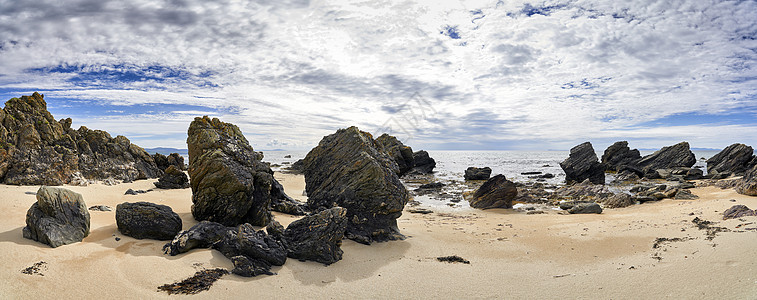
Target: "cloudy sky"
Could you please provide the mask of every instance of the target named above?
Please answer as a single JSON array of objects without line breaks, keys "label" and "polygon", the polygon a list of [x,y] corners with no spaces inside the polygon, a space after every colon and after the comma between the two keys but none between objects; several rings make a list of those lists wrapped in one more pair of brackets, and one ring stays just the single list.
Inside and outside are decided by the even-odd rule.
[{"label": "cloudy sky", "polygon": [[55,118],[73,117],[75,124],[123,135],[145,148],[161,146],[185,148],[186,130],[194,116],[209,115],[239,126],[256,149],[309,149],[328,133],[352,125],[375,134],[388,130],[417,149],[565,149],[587,140],[601,150],[615,140],[629,140],[632,147],[655,148],[685,140],[695,147],[721,148],[737,141],[757,146],[757,1],[664,0],[444,1],[218,1],[0,0],[0,99],[5,100],[38,91],[43,93]]}]

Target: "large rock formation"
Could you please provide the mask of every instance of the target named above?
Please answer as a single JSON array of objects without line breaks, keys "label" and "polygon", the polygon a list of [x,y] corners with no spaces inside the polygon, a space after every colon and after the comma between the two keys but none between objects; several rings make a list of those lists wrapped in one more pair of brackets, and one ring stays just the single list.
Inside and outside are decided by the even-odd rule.
[{"label": "large rock formation", "polygon": [[409,198],[408,192],[398,177],[398,167],[394,160],[385,153],[382,146],[375,141],[369,133],[363,132],[356,127],[350,127],[324,137],[319,144],[308,153],[304,161],[304,172],[309,205],[311,209],[339,207],[347,208],[348,221],[346,237],[362,243],[368,244],[374,241],[385,241],[405,238],[399,233],[396,222]]},{"label": "large rock formation", "polygon": [[113,138],[105,131],[91,130],[83,126],[76,130],[70,128],[72,122],[70,118],[56,121],[47,110],[46,102],[41,94],[35,93],[33,95],[10,99],[0,111],[0,182],[17,185],[59,185],[71,182],[75,173],[79,172],[84,179],[104,180],[111,177],[117,180],[132,180],[158,177],[161,172],[157,167],[152,158],[145,150],[131,143],[126,137],[120,136]]},{"label": "large rock formation", "polygon": [[399,168],[399,172],[398,175],[402,176],[413,168],[415,164],[412,147],[406,146],[395,137],[384,133],[376,139],[377,143],[383,146],[384,150],[397,164]]},{"label": "large rock formation", "polygon": [[707,170],[708,174],[733,174],[742,175],[749,169],[751,161],[755,158],[753,148],[744,144],[737,144],[739,143],[730,145],[714,156],[707,160]]},{"label": "large rock formation", "polygon": [[601,158],[601,163],[605,165],[608,170],[619,171],[625,166],[634,166],[641,158],[639,150],[635,149],[631,150],[628,146],[628,141],[619,141],[608,147],[604,152]]},{"label": "large rock formation", "polygon": [[125,202],[117,205],[115,217],[118,230],[123,234],[138,239],[172,240],[182,228],[182,220],[169,206],[156,204],[147,202],[141,202],[131,203]]},{"label": "large rock formation", "polygon": [[756,165],[750,169],[736,184],[735,189],[738,193],[751,196],[757,196],[757,165]]},{"label": "large rock formation", "polygon": [[414,164],[412,169],[407,173],[418,174],[431,174],[436,165],[435,160],[429,156],[428,152],[424,150],[420,150],[413,153],[413,158]]},{"label": "large rock formation", "polygon": [[570,184],[582,182],[588,178],[591,183],[598,184],[605,184],[605,167],[600,163],[590,142],[586,142],[572,148],[567,159],[559,164],[566,174],[566,183]]},{"label": "large rock formation", "polygon": [[166,189],[179,189],[190,188],[189,180],[186,174],[180,169],[174,165],[169,165],[165,170],[163,175],[154,184],[157,188]]},{"label": "large rock formation", "polygon": [[516,185],[512,182],[506,179],[505,175],[499,174],[489,179],[477,190],[474,193],[469,201],[471,207],[480,209],[501,208],[511,208],[513,200],[517,197],[518,193]]},{"label": "large rock formation", "polygon": [[295,259],[316,261],[328,265],[334,263],[342,259],[343,250],[340,247],[347,225],[347,210],[340,207],[333,208],[324,210],[302,218],[293,222],[288,226],[283,235],[283,239],[288,250],[288,256]]},{"label": "large rock formation", "polygon": [[63,245],[82,241],[84,237],[88,236],[90,228],[90,216],[85,203],[81,195],[66,189],[43,186],[38,190],[36,195],[37,201],[29,209],[26,216],[26,222],[27,226],[23,228],[23,237],[56,247]]},{"label": "large rock formation", "polygon": [[477,168],[479,167],[468,167],[465,171],[464,175],[464,179],[467,180],[486,180],[490,178],[492,171],[493,170],[489,167]]},{"label": "large rock formation", "polygon": [[181,170],[186,170],[186,167],[184,163],[184,158],[180,154],[176,153],[171,153],[170,155],[166,156],[160,153],[156,153],[152,156],[157,166],[160,170],[165,171],[168,167],[172,165]]},{"label": "large rock formation", "polygon": [[216,118],[211,119],[207,116],[195,118],[188,131],[189,165],[190,184],[192,189],[192,214],[196,220],[209,220],[229,226],[245,223],[264,227],[271,219],[269,207],[272,199],[273,173],[269,166],[261,161],[263,157],[262,153],[255,152],[236,125],[222,122]]},{"label": "large rock formation", "polygon": [[636,165],[646,173],[660,169],[669,169],[677,167],[682,167],[691,168],[696,162],[696,157],[690,150],[688,142],[682,142],[672,146],[663,147],[662,149],[644,157]]}]

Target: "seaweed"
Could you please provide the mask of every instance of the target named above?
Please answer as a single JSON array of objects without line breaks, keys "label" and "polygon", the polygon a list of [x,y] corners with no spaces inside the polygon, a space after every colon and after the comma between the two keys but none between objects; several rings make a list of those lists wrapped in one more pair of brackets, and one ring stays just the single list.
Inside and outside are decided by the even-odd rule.
[{"label": "seaweed", "polygon": [[218,268],[216,269],[210,269],[198,271],[192,276],[182,281],[171,284],[168,284],[158,287],[158,291],[164,291],[170,294],[183,294],[192,295],[204,291],[209,290],[213,283],[225,275],[230,273],[227,269]]},{"label": "seaweed", "polygon": [[457,263],[470,264],[470,261],[467,260],[462,258],[462,257],[455,255],[453,255],[451,256],[437,257],[437,260],[441,262]]}]

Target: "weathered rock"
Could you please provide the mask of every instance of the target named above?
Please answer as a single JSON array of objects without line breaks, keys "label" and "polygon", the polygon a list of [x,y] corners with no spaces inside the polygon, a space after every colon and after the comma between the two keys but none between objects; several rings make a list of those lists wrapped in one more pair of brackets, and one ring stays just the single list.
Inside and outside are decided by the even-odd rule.
[{"label": "weathered rock", "polygon": [[747,172],[745,174],[735,185],[735,189],[738,193],[751,196],[757,196],[757,164]]},{"label": "weathered rock", "polygon": [[117,205],[116,210],[116,223],[119,230],[122,234],[138,239],[172,240],[182,228],[182,220],[169,206],[156,204],[147,202],[141,202],[131,203],[125,202]]},{"label": "weathered rock", "polygon": [[693,194],[690,190],[685,189],[681,189],[676,191],[674,198],[672,199],[679,200],[692,200],[700,198],[698,196]]},{"label": "weathered rock", "polygon": [[284,239],[288,248],[288,257],[301,260],[310,260],[329,265],[342,259],[343,250],[340,247],[347,225],[347,210],[340,207],[333,208],[324,210],[302,218],[293,222],[289,225],[284,233]]},{"label": "weathered rock", "polygon": [[689,170],[688,170],[684,176],[684,180],[698,180],[703,178],[703,171],[699,169],[693,168]]},{"label": "weathered rock", "polygon": [[580,202],[581,203],[576,203],[567,211],[571,214],[601,214],[603,210],[602,209],[600,205],[596,203],[592,203]]},{"label": "weathered rock", "polygon": [[305,215],[308,210],[307,205],[296,200],[292,198],[285,194],[283,186],[279,182],[275,180],[272,182],[271,193],[271,210],[288,214],[293,215]]},{"label": "weathered rock", "polygon": [[598,184],[593,184],[587,179],[578,184],[571,185],[560,187],[553,193],[552,197],[557,200],[564,200],[568,199],[593,202],[599,202],[616,194],[609,188],[604,185]]},{"label": "weathered rock", "polygon": [[749,209],[747,206],[743,205],[735,205],[723,212],[723,218],[724,220],[744,217],[751,216],[757,216],[757,211]]},{"label": "weathered rock", "polygon": [[696,162],[696,156],[690,151],[688,142],[682,142],[672,146],[663,147],[662,149],[644,157],[637,164],[646,174],[649,170],[668,169],[678,167],[682,167],[691,168]]},{"label": "weathered rock", "polygon": [[619,141],[608,147],[604,152],[601,158],[601,163],[605,165],[607,169],[617,171],[624,166],[633,166],[641,159],[640,152],[636,149],[631,150],[628,146],[628,141]]},{"label": "weathered rock", "polygon": [[599,161],[590,142],[586,142],[571,148],[569,157],[559,164],[566,174],[566,183],[570,184],[582,182],[588,178],[593,184],[604,184],[605,182],[604,166]]},{"label": "weathered rock", "polygon": [[615,176],[615,182],[620,183],[630,183],[639,181],[641,179],[636,173],[629,171],[623,171]]},{"label": "weathered rock", "polygon": [[184,163],[184,158],[180,154],[176,153],[172,153],[167,156],[159,153],[155,153],[152,157],[156,164],[159,170],[164,171],[170,166],[174,166],[181,171],[186,170],[186,167]]},{"label": "weathered rock", "polygon": [[418,174],[429,174],[433,173],[433,169],[435,168],[436,164],[435,160],[429,156],[428,152],[424,150],[420,150],[413,153],[413,158],[414,164],[412,169],[407,173]]},{"label": "weathered rock", "polygon": [[506,179],[505,175],[499,174],[489,179],[477,190],[474,193],[469,201],[471,207],[480,209],[501,208],[512,208],[512,201],[517,197],[518,193],[516,185],[512,182]]},{"label": "weathered rock", "polygon": [[255,152],[237,126],[204,116],[195,118],[188,129],[189,167],[190,183],[192,190],[192,214],[196,220],[207,220],[221,223],[228,226],[246,223],[258,226],[265,226],[270,220],[271,189],[275,180],[271,169],[262,161],[263,153]]},{"label": "weathered rock", "polygon": [[621,208],[630,206],[636,204],[636,202],[630,195],[623,193],[618,193],[610,197],[603,199],[601,203],[602,203],[605,208]]},{"label": "weathered rock", "polygon": [[47,244],[54,248],[59,246],[78,242],[82,241],[84,237],[88,236],[90,227],[90,216],[85,203],[81,195],[66,189],[43,186],[37,191],[36,195],[37,201],[29,209],[26,216],[26,222],[27,226],[23,228],[23,237]]},{"label": "weathered rock", "polygon": [[464,179],[467,180],[485,180],[489,179],[492,172],[492,169],[489,167],[478,168],[476,167],[469,167],[465,170]]},{"label": "weathered rock", "polygon": [[[287,256],[287,251],[280,242],[268,235],[263,230],[255,231],[253,227],[248,222],[239,226],[234,230],[227,231],[221,240],[214,244],[212,247],[234,261],[239,260],[234,258],[241,255],[246,257],[249,261],[240,261],[239,265],[235,264],[236,267],[241,266],[240,270],[234,273],[239,275],[248,274],[259,274],[259,270],[269,271],[271,265],[281,266],[285,263]],[[258,270],[255,272],[250,272],[251,269]]]},{"label": "weathered rock", "polygon": [[399,172],[398,175],[402,176],[414,167],[414,160],[412,148],[403,144],[395,137],[387,134],[383,134],[376,139],[377,143],[383,146],[384,150],[397,164],[399,168]]},{"label": "weathered rock", "polygon": [[240,276],[247,277],[252,277],[260,275],[275,275],[277,274],[270,271],[272,264],[262,259],[255,259],[242,255],[231,257],[229,258],[234,266],[232,273]]},{"label": "weathered rock", "polygon": [[403,239],[397,227],[396,219],[400,216],[409,196],[407,191],[397,175],[398,169],[396,164],[373,139],[369,133],[363,132],[356,127],[350,127],[323,138],[319,144],[308,153],[304,161],[305,167],[304,171],[309,207],[314,210],[339,206],[347,209],[348,224],[345,236],[358,242],[368,244],[374,241],[381,241]]},{"label": "weathered rock", "polygon": [[287,172],[285,173],[296,174],[302,174],[304,170],[304,161],[303,159],[299,159],[292,164],[288,167],[283,170]]},{"label": "weathered rock", "polygon": [[157,188],[166,189],[180,189],[189,188],[190,186],[189,180],[186,174],[180,169],[174,165],[169,165],[165,170],[164,174],[154,184]]},{"label": "weathered rock", "polygon": [[188,229],[190,230],[181,231],[174,237],[172,241],[164,245],[163,249],[165,253],[174,256],[188,251],[195,248],[208,248],[217,242],[221,240],[228,231],[233,229],[216,222],[202,221]]},{"label": "weathered rock", "polygon": [[753,148],[744,144],[735,143],[727,147],[714,156],[707,160],[707,172],[714,174],[733,174],[742,175],[748,170],[750,162],[755,158]]}]

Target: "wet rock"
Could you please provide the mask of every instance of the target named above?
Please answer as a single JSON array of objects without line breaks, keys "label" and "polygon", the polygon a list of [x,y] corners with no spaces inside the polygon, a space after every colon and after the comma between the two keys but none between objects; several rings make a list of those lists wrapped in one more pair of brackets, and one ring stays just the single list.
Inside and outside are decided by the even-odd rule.
[{"label": "wet rock", "polygon": [[741,179],[737,181],[735,185],[735,189],[738,193],[751,196],[757,196],[757,164],[747,172],[745,174]]},{"label": "wet rock", "polygon": [[603,199],[602,203],[605,208],[621,208],[631,206],[636,204],[636,201],[631,197],[633,196],[623,193],[618,193],[610,197]]},{"label": "wet rock", "polygon": [[595,184],[605,184],[605,179],[604,166],[599,161],[590,142],[586,142],[571,148],[569,157],[559,164],[566,174],[566,183],[571,184],[581,182],[588,179]]},{"label": "wet rock", "polygon": [[117,205],[116,210],[116,222],[118,229],[122,234],[138,239],[172,240],[182,228],[182,222],[180,217],[168,206],[145,202],[141,202],[131,203],[125,202]]},{"label": "wet rock", "polygon": [[681,190],[678,190],[673,198],[676,200],[691,200],[698,199],[699,197],[695,195],[689,190],[683,189],[679,189]]},{"label": "wet rock", "polygon": [[208,248],[223,238],[227,231],[231,230],[230,228],[216,222],[202,221],[192,226],[189,230],[181,231],[175,235],[172,241],[164,245],[163,249],[165,253],[174,256],[188,251],[195,248]]},{"label": "wet rock", "polygon": [[166,189],[180,189],[189,188],[190,186],[189,180],[186,174],[177,167],[173,165],[169,165],[162,176],[154,184],[157,188]]},{"label": "wet rock", "polygon": [[264,227],[270,220],[271,189],[274,181],[273,172],[262,160],[262,153],[255,152],[237,126],[204,116],[195,118],[188,129],[189,167],[190,185],[192,189],[192,214],[196,220],[209,220],[229,226],[245,223]]},{"label": "wet rock", "polygon": [[398,168],[395,162],[383,151],[381,146],[374,141],[369,133],[363,132],[356,127],[350,127],[324,137],[319,144],[308,153],[304,161],[304,171],[309,207],[314,210],[339,206],[347,209],[348,224],[345,236],[360,243],[368,244],[374,241],[385,241],[405,238],[400,233],[396,222],[409,198],[407,191],[397,175]]},{"label": "wet rock", "polygon": [[469,201],[471,207],[480,209],[501,208],[512,208],[512,202],[518,195],[518,190],[515,184],[507,179],[504,175],[500,174],[489,179],[478,189],[473,193],[472,197]]},{"label": "wet rock", "polygon": [[415,164],[413,154],[412,147],[406,146],[395,137],[387,134],[383,134],[376,139],[377,143],[383,146],[385,152],[397,163],[399,172],[398,175],[402,176],[413,168]]},{"label": "wet rock", "polygon": [[[249,275],[254,276],[260,274],[272,274],[269,270],[272,265],[280,266],[285,263],[287,255],[287,251],[280,242],[268,235],[263,230],[255,231],[251,224],[246,223],[238,226],[235,230],[230,230],[226,232],[221,240],[211,246],[233,261],[239,261],[239,265],[235,263],[235,267],[241,270],[231,271],[236,274],[245,276]],[[242,260],[237,256],[245,256],[247,260]]]},{"label": "wet rock", "polygon": [[633,166],[641,159],[640,152],[636,149],[631,150],[628,146],[628,141],[619,141],[608,147],[604,152],[601,158],[601,163],[605,165],[608,170],[620,171],[621,168],[625,166]]},{"label": "wet rock", "polygon": [[644,157],[638,162],[637,166],[646,172],[650,170],[667,169],[678,167],[682,167],[691,168],[696,162],[696,157],[690,150],[688,142],[682,142],[672,146],[663,147],[662,149]]},{"label": "wet rock", "polygon": [[333,208],[324,210],[302,218],[291,223],[284,232],[284,239],[288,248],[288,256],[295,259],[316,261],[326,265],[329,265],[342,259],[343,250],[340,247],[347,225],[347,210],[340,207]]},{"label": "wet rock", "polygon": [[723,218],[724,220],[744,217],[751,216],[757,216],[757,211],[749,209],[747,206],[743,205],[735,205],[723,212]]},{"label": "wet rock", "polygon": [[754,152],[753,148],[744,144],[735,143],[727,147],[717,154],[706,161],[707,163],[707,172],[711,174],[732,174],[743,175],[750,167],[750,163],[754,158]]},{"label": "wet rock", "polygon": [[66,189],[43,186],[38,190],[36,195],[37,201],[29,209],[26,216],[26,222],[27,226],[22,229],[24,238],[31,239],[49,245],[54,248],[63,245],[79,242],[89,234],[90,224],[90,215],[87,209],[84,201],[81,195],[72,191]]},{"label": "wet rock", "polygon": [[464,179],[467,180],[485,180],[489,179],[492,172],[492,169],[488,167],[479,168],[475,167],[469,167],[465,170]]},{"label": "wet rock", "polygon": [[435,168],[436,164],[435,160],[429,156],[428,152],[424,150],[420,150],[413,153],[413,158],[414,164],[412,169],[407,173],[412,174],[429,174],[433,173],[433,169]]}]

